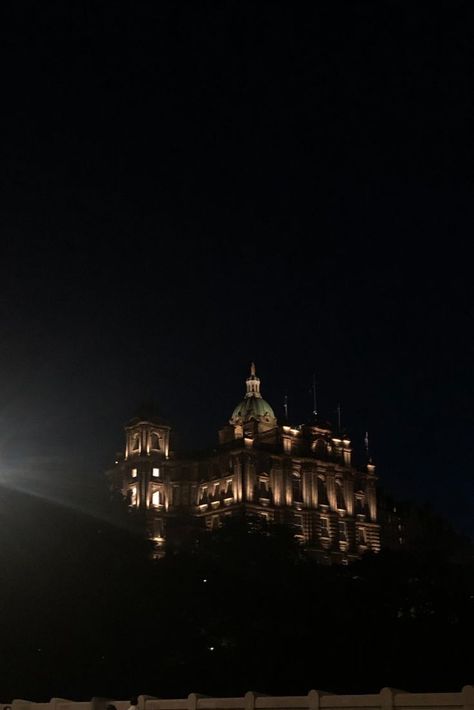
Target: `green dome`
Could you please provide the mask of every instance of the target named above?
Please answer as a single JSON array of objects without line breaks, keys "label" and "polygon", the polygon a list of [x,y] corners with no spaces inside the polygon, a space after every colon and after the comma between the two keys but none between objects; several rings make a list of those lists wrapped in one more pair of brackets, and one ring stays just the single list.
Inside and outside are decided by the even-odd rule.
[{"label": "green dome", "polygon": [[246,398],[235,407],[231,419],[235,421],[239,419],[246,421],[253,419],[259,420],[274,419],[275,415],[270,405],[263,398],[251,396]]},{"label": "green dome", "polygon": [[246,395],[244,400],[240,402],[234,410],[231,418],[230,423],[235,426],[254,420],[258,422],[266,423],[272,426],[276,425],[276,419],[272,407],[262,397],[260,393],[260,379],[256,376],[255,365],[253,362],[251,365],[250,375],[246,380]]}]

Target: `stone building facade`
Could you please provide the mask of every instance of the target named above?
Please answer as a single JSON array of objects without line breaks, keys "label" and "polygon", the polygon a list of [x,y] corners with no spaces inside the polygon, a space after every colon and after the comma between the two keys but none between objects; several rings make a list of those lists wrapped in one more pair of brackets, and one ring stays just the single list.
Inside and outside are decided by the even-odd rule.
[{"label": "stone building facade", "polygon": [[170,520],[191,519],[209,529],[218,528],[229,515],[261,516],[269,522],[291,526],[297,539],[311,549],[321,561],[346,563],[361,556],[366,550],[380,550],[380,532],[377,516],[375,465],[368,463],[360,470],[352,465],[351,439],[314,418],[312,422],[295,427],[278,423],[272,408],[263,398],[260,391],[260,380],[252,363],[244,398],[235,408],[229,421],[219,432],[219,444],[212,452],[194,456],[174,456],[170,448],[170,426],[155,417],[137,417],[125,427],[125,453],[118,458],[114,469],[108,473],[112,486],[121,490],[131,505],[145,511],[150,535],[160,549],[164,544]]}]

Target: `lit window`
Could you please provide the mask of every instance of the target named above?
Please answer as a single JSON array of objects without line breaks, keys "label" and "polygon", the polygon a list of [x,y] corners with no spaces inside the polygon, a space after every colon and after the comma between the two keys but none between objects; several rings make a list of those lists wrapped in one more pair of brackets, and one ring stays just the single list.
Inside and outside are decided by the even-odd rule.
[{"label": "lit window", "polygon": [[208,501],[208,491],[207,486],[202,487],[200,494],[199,503],[200,504],[206,504]]},{"label": "lit window", "polygon": [[160,469],[158,467],[154,467],[152,470],[152,476],[158,478],[160,475]]},{"label": "lit window", "polygon": [[157,507],[160,505],[161,505],[162,500],[161,497],[161,491],[155,491],[152,496],[152,502],[153,506]]},{"label": "lit window", "polygon": [[130,498],[130,502],[132,506],[136,506],[137,504],[137,488],[136,486],[132,486],[130,490],[131,494]]},{"label": "lit window", "polygon": [[133,468],[131,472],[132,477],[135,478],[136,478],[138,473],[137,468]]}]

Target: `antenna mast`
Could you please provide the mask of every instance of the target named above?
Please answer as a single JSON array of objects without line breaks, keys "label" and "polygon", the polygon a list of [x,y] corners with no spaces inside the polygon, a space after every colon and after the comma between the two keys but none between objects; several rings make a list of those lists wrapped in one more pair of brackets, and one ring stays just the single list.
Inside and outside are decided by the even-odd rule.
[{"label": "antenna mast", "polygon": [[313,402],[313,414],[316,418],[317,414],[317,406],[316,385],[316,377],[314,373],[313,374],[312,384]]}]

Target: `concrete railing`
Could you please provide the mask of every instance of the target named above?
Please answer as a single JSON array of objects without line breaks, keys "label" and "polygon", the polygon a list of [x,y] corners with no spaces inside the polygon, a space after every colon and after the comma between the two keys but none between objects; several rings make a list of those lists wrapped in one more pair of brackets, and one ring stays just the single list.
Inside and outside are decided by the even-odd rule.
[{"label": "concrete railing", "polygon": [[[192,693],[185,699],[164,699],[143,695],[138,697],[138,710],[353,710],[474,710],[474,686],[467,685],[458,693],[410,693],[385,687],[378,694],[356,695],[337,695],[321,691],[312,690],[305,696],[269,696],[249,691],[243,697],[215,698]],[[48,703],[37,703],[25,700],[16,699],[10,704],[0,704],[0,710],[105,710],[108,704],[112,705],[118,710],[128,710],[131,702],[105,698],[95,698],[87,702],[79,702],[58,698],[54,698]]]}]

